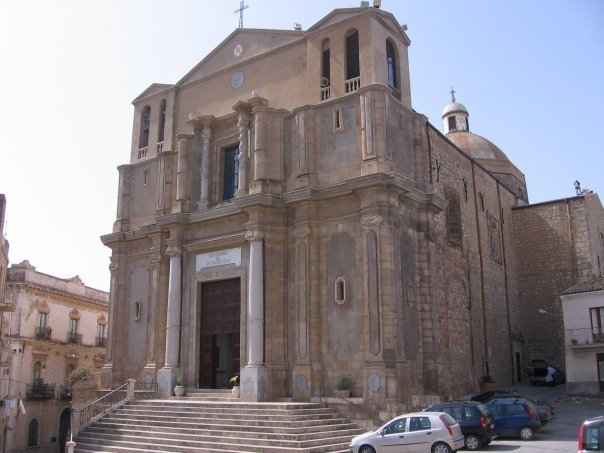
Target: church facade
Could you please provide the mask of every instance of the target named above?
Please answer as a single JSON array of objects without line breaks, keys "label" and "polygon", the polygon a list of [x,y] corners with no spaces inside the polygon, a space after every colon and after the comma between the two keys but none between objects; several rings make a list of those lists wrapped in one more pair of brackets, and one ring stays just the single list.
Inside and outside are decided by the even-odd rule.
[{"label": "church facade", "polygon": [[444,134],[412,109],[407,48],[411,41],[393,15],[375,7],[336,9],[306,31],[237,29],[175,85],[154,84],[136,98],[130,163],[120,166],[117,214],[113,232],[101,238],[111,250],[109,343],[101,380],[105,387],[117,386],[129,378],[158,383],[161,396],[169,395],[179,374],[190,388],[227,388],[231,375],[240,374],[242,400],[261,401],[289,398],[303,401],[332,394],[343,376],[352,378],[352,396],[362,397],[366,405],[396,411],[439,398],[475,391],[481,376],[489,375],[503,385],[519,380],[527,359],[523,337],[512,333],[522,328],[512,210],[529,202],[524,176],[493,143],[469,131],[469,111],[454,99],[443,111]]}]

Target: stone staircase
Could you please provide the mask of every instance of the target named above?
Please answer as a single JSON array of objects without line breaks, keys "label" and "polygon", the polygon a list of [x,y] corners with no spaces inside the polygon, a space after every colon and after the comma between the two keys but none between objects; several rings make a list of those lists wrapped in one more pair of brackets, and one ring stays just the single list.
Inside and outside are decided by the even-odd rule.
[{"label": "stone staircase", "polygon": [[251,452],[317,453],[328,452],[348,452],[348,446],[352,437],[364,431],[340,416],[337,411],[321,403],[298,403],[288,402],[266,403],[244,403],[225,393],[196,391],[190,390],[187,397],[167,400],[132,400],[90,425],[75,438],[75,453],[102,452]]}]

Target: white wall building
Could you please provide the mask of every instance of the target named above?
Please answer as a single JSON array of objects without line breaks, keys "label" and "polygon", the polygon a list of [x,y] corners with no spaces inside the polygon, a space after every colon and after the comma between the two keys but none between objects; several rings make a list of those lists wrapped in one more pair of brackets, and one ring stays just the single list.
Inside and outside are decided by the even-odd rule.
[{"label": "white wall building", "polygon": [[604,391],[604,277],[599,277],[590,281],[578,284],[565,291],[561,295],[565,333],[567,388],[567,394],[596,394]]}]

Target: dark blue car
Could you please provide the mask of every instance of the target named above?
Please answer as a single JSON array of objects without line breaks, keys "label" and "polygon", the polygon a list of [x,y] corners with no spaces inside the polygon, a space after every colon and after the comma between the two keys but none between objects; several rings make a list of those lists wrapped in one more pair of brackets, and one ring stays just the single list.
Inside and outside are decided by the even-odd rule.
[{"label": "dark blue car", "polygon": [[533,438],[534,433],[538,431],[541,427],[541,423],[538,414],[537,408],[530,402],[522,398],[501,398],[489,401],[486,405],[491,413],[495,423],[495,428],[499,436],[506,437],[519,437],[524,440],[529,440]]}]

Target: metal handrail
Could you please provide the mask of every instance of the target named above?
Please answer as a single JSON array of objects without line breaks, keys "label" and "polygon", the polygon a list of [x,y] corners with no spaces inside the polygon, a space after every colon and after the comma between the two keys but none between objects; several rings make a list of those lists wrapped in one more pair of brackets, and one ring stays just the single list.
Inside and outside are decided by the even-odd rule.
[{"label": "metal handrail", "polygon": [[92,403],[79,411],[79,424],[80,428],[84,428],[87,425],[95,421],[118,406],[120,406],[128,401],[127,388],[128,390],[128,383],[125,383]]}]

